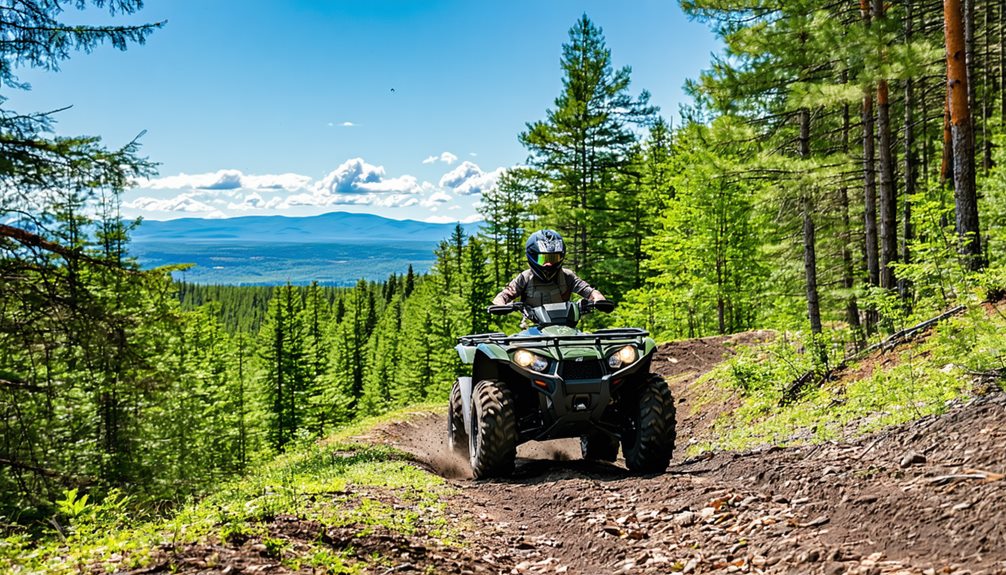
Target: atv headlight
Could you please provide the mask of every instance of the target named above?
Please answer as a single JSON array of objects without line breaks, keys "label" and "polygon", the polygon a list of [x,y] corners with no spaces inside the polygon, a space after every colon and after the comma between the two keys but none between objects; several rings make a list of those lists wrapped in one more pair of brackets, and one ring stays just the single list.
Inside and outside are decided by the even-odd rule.
[{"label": "atv headlight", "polygon": [[638,356],[636,348],[630,345],[628,345],[618,350],[608,358],[608,365],[612,368],[617,369],[627,364],[635,362]]},{"label": "atv headlight", "polygon": [[549,363],[547,359],[526,350],[519,350],[514,353],[513,359],[515,363],[524,368],[539,372],[543,372],[547,370]]}]

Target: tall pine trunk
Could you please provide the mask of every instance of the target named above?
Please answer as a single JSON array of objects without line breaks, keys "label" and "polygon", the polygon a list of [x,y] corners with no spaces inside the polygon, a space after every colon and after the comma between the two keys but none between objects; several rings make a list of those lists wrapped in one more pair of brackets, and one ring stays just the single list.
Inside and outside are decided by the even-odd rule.
[{"label": "tall pine trunk", "polygon": [[984,11],[984,25],[985,33],[983,45],[984,51],[982,67],[983,75],[982,97],[981,101],[982,165],[986,177],[992,165],[992,145],[989,127],[995,81],[995,72],[992,63],[990,50],[992,29],[991,24],[994,9],[988,5]]},{"label": "tall pine trunk", "polygon": [[894,185],[894,161],[892,151],[892,144],[890,118],[889,89],[886,80],[879,80],[877,88],[877,124],[880,172],[879,187],[880,242],[879,283],[882,288],[891,289],[895,288],[895,277],[891,264],[897,262],[896,191]]},{"label": "tall pine trunk", "polygon": [[[953,146],[953,133],[951,125],[950,98],[950,87],[948,84],[944,100],[943,137],[943,142],[940,175],[940,181],[942,186],[952,185],[954,177]],[[941,226],[945,226],[946,222],[941,222]]]},{"label": "tall pine trunk", "polygon": [[[842,284],[847,293],[846,310],[846,320],[858,340],[861,328],[857,298],[852,292],[854,285],[855,270],[852,253],[851,224],[848,190],[847,186],[843,185],[839,188],[838,197],[842,220],[841,236],[842,278]],[[846,103],[843,107],[843,122],[842,133],[843,151],[848,155],[850,148],[850,107]],[[848,72],[842,71],[842,84],[848,83]]]},{"label": "tall pine trunk", "polygon": [[[916,186],[918,170],[918,158],[915,144],[914,125],[914,108],[915,104],[913,80],[910,78],[905,80],[904,105],[904,139],[905,143],[904,170],[905,183],[903,205],[903,240],[901,254],[901,261],[906,264],[910,262],[910,246],[913,238],[911,197],[916,193]],[[913,33],[913,0],[905,0],[905,40],[906,44],[911,42]],[[909,296],[910,285],[907,279],[901,278],[898,282],[899,293],[903,299],[907,300]]]},{"label": "tall pine trunk", "polygon": [[[895,288],[895,278],[891,264],[897,261],[896,193],[894,185],[894,163],[892,151],[889,93],[888,83],[884,78],[877,81],[877,125],[880,175],[879,181],[880,239],[880,274],[879,283],[882,288],[891,289]],[[873,0],[873,16],[880,23],[885,17],[884,0]]]},{"label": "tall pine trunk", "polygon": [[[817,269],[815,239],[815,227],[812,215],[814,209],[810,189],[804,189],[802,193],[801,202],[803,225],[803,245],[808,315],[812,332],[816,334],[822,331],[817,283]],[[810,156],[809,140],[810,136],[810,111],[803,108],[800,112],[800,157],[806,161]]]},{"label": "tall pine trunk", "polygon": [[1001,113],[1000,118],[1002,126],[1006,126],[1006,6],[1000,4],[999,9],[999,29],[1000,51],[999,82]]},{"label": "tall pine trunk", "polygon": [[[868,276],[868,285],[873,286],[879,286],[880,269],[879,264],[877,225],[877,200],[875,174],[875,163],[873,107],[873,99],[872,94],[868,88],[864,96],[862,113],[863,131],[863,162],[864,184],[864,218],[865,252]],[[866,325],[867,333],[871,333],[877,321],[876,311],[869,306],[866,312]]]},{"label": "tall pine trunk", "polygon": [[956,213],[956,227],[960,242],[960,251],[966,267],[971,270],[980,270],[983,266],[979,226],[974,164],[974,142],[968,95],[969,89],[966,57],[965,24],[962,18],[961,0],[944,0],[944,8],[950,117],[953,148],[954,190]]}]

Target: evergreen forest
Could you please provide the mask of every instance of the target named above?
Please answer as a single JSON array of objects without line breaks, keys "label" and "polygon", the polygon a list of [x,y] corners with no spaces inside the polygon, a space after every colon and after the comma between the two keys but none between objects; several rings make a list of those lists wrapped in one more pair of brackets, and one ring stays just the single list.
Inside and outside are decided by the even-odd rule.
[{"label": "evergreen forest", "polygon": [[[130,234],[137,224],[121,217],[122,192],[157,168],[135,141],[113,150],[95,136],[55,136],[52,112],[8,109],[0,99],[0,532],[50,532],[56,503],[77,489],[95,499],[126,498],[139,507],[164,510],[301,442],[309,442],[362,417],[420,403],[444,403],[454,378],[464,373],[453,347],[464,334],[516,330],[516,318],[491,318],[484,310],[498,290],[525,267],[524,241],[534,229],[555,228],[567,239],[567,266],[620,305],[613,315],[589,317],[588,327],[628,325],[646,328],[661,341],[768,328],[795,334],[821,371],[852,351],[958,304],[1001,295],[1006,285],[1006,5],[1000,0],[840,0],[680,0],[685,13],[715,30],[725,47],[687,87],[693,103],[674,117],[656,108],[605,39],[602,26],[584,15],[570,26],[568,40],[556,49],[562,63],[562,91],[517,135],[527,161],[506,171],[481,202],[482,232],[469,236],[460,225],[439,244],[430,273],[407,270],[345,288],[290,284],[272,287],[215,286],[176,282],[170,276],[185,265],[142,270],[130,253]],[[128,15],[141,10],[141,0],[21,0],[0,2],[0,83],[4,91],[26,89],[16,72],[26,66],[58,73],[60,63],[103,44],[136,50],[164,24],[89,26],[63,21],[63,8],[82,5]]]}]

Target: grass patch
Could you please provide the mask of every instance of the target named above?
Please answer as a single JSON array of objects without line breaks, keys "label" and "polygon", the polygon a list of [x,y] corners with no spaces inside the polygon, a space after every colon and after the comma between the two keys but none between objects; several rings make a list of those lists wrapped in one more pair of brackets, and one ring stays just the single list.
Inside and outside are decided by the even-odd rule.
[{"label": "grass patch", "polygon": [[278,516],[290,516],[329,527],[350,528],[362,535],[378,528],[408,536],[421,529],[449,544],[459,538],[448,529],[442,498],[451,491],[442,479],[409,464],[406,455],[388,447],[367,445],[350,439],[384,422],[400,419],[417,410],[443,407],[438,405],[414,407],[355,424],[320,442],[310,441],[299,443],[280,456],[240,478],[236,478],[200,500],[188,503],[168,518],[138,521],[129,515],[122,498],[112,495],[97,505],[88,501],[86,495],[68,491],[65,501],[60,501],[62,534],[36,541],[20,534],[0,540],[0,572],[25,573],[97,572],[134,569],[149,564],[158,549],[176,549],[212,541],[235,543],[255,539],[265,546],[263,553],[288,565],[314,566],[319,572],[354,573],[361,569],[345,552],[319,544],[295,551],[288,540],[270,533],[268,524]]},{"label": "grass patch", "polygon": [[[775,342],[743,350],[704,377],[711,388],[741,393],[742,403],[738,409],[720,417],[714,425],[715,439],[689,447],[688,455],[693,456],[708,450],[745,450],[767,445],[791,445],[850,439],[887,427],[945,411],[953,400],[969,396],[982,391],[975,383],[990,382],[1000,386],[1006,367],[1006,317],[986,304],[972,306],[963,314],[935,326],[927,337],[882,354],[875,354],[838,372],[839,379],[818,387],[810,387],[796,400],[784,406],[780,405],[785,388],[800,375],[815,368],[822,356],[798,339],[779,338]],[[835,365],[834,350],[828,347],[829,364]]]}]

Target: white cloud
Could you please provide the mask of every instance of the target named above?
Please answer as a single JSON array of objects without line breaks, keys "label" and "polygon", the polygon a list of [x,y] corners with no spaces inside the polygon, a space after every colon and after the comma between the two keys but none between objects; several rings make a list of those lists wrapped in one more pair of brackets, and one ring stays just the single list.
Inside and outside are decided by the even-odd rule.
[{"label": "white cloud", "polygon": [[465,224],[469,224],[484,221],[484,217],[480,214],[477,213],[466,217],[460,220],[460,223]]},{"label": "white cloud", "polygon": [[301,189],[307,186],[311,181],[310,177],[293,173],[284,173],[285,174],[255,176],[253,175],[242,177],[242,187],[263,191],[280,190],[291,191]]},{"label": "white cloud", "polygon": [[412,194],[422,192],[424,188],[414,176],[408,175],[392,178],[385,178],[385,171],[383,167],[369,164],[361,158],[353,158],[345,162],[327,175],[313,186],[313,192],[323,198],[332,195],[347,195],[377,193],[389,193]]},{"label": "white cloud", "polygon": [[345,121],[341,123],[340,126],[345,127],[353,127],[357,125],[350,121]]},{"label": "white cloud", "polygon": [[238,211],[271,210],[283,205],[286,201],[283,197],[273,197],[266,201],[258,192],[252,192],[243,196],[240,202],[232,202],[227,205],[227,210]]},{"label": "white cloud", "polygon": [[[472,161],[463,161],[434,183],[406,174],[389,177],[383,166],[371,164],[358,157],[347,160],[319,179],[293,173],[250,175],[233,168],[198,174],[181,174],[142,181],[127,194],[124,207],[147,217],[194,215],[200,217],[224,217],[237,215],[289,213],[303,215],[330,210],[342,206],[378,213],[402,209],[396,217],[422,218],[428,216],[451,222],[464,218],[481,218],[469,215],[476,209],[481,193],[496,183],[503,169],[485,172]],[[431,156],[433,163],[455,164],[457,157],[447,151],[438,156]]]},{"label": "white cloud", "polygon": [[430,164],[438,162],[442,162],[449,165],[453,164],[458,158],[457,156],[449,152],[445,151],[438,156],[430,156],[423,160],[422,164]]},{"label": "white cloud", "polygon": [[193,189],[222,191],[242,189],[273,190],[294,190],[302,188],[310,182],[310,177],[292,173],[272,175],[245,175],[240,170],[224,169],[213,173],[193,174],[182,174],[137,182],[140,188],[153,189]]},{"label": "white cloud", "polygon": [[464,161],[456,168],[447,173],[440,179],[439,184],[442,188],[448,189],[460,195],[472,195],[481,194],[495,185],[504,170],[499,168],[491,172],[483,172],[477,164],[469,161]]},{"label": "white cloud", "polygon": [[418,198],[413,197],[431,189],[432,184],[420,183],[415,176],[405,175],[394,178],[386,178],[384,167],[369,164],[361,158],[353,158],[345,162],[322,179],[300,193],[294,194],[277,207],[306,206],[371,205],[385,207],[407,207],[419,202]]},{"label": "white cloud", "polygon": [[412,195],[398,194],[394,194],[392,195],[380,197],[375,200],[374,205],[382,207],[399,207],[397,208],[414,206],[420,202],[418,198]]},{"label": "white cloud", "polygon": [[443,191],[438,190],[428,196],[422,200],[421,204],[423,207],[432,208],[440,204],[451,201],[454,198],[449,194]]},{"label": "white cloud", "polygon": [[141,210],[163,212],[178,212],[198,214],[204,217],[223,217],[224,215],[221,211],[195,198],[195,194],[190,193],[164,199],[160,199],[149,197],[141,197],[129,202],[124,202],[124,207]]},{"label": "white cloud", "polygon": [[453,223],[458,222],[458,218],[452,218],[448,216],[438,215],[426,217],[423,221],[429,223],[438,223],[436,224]]}]

